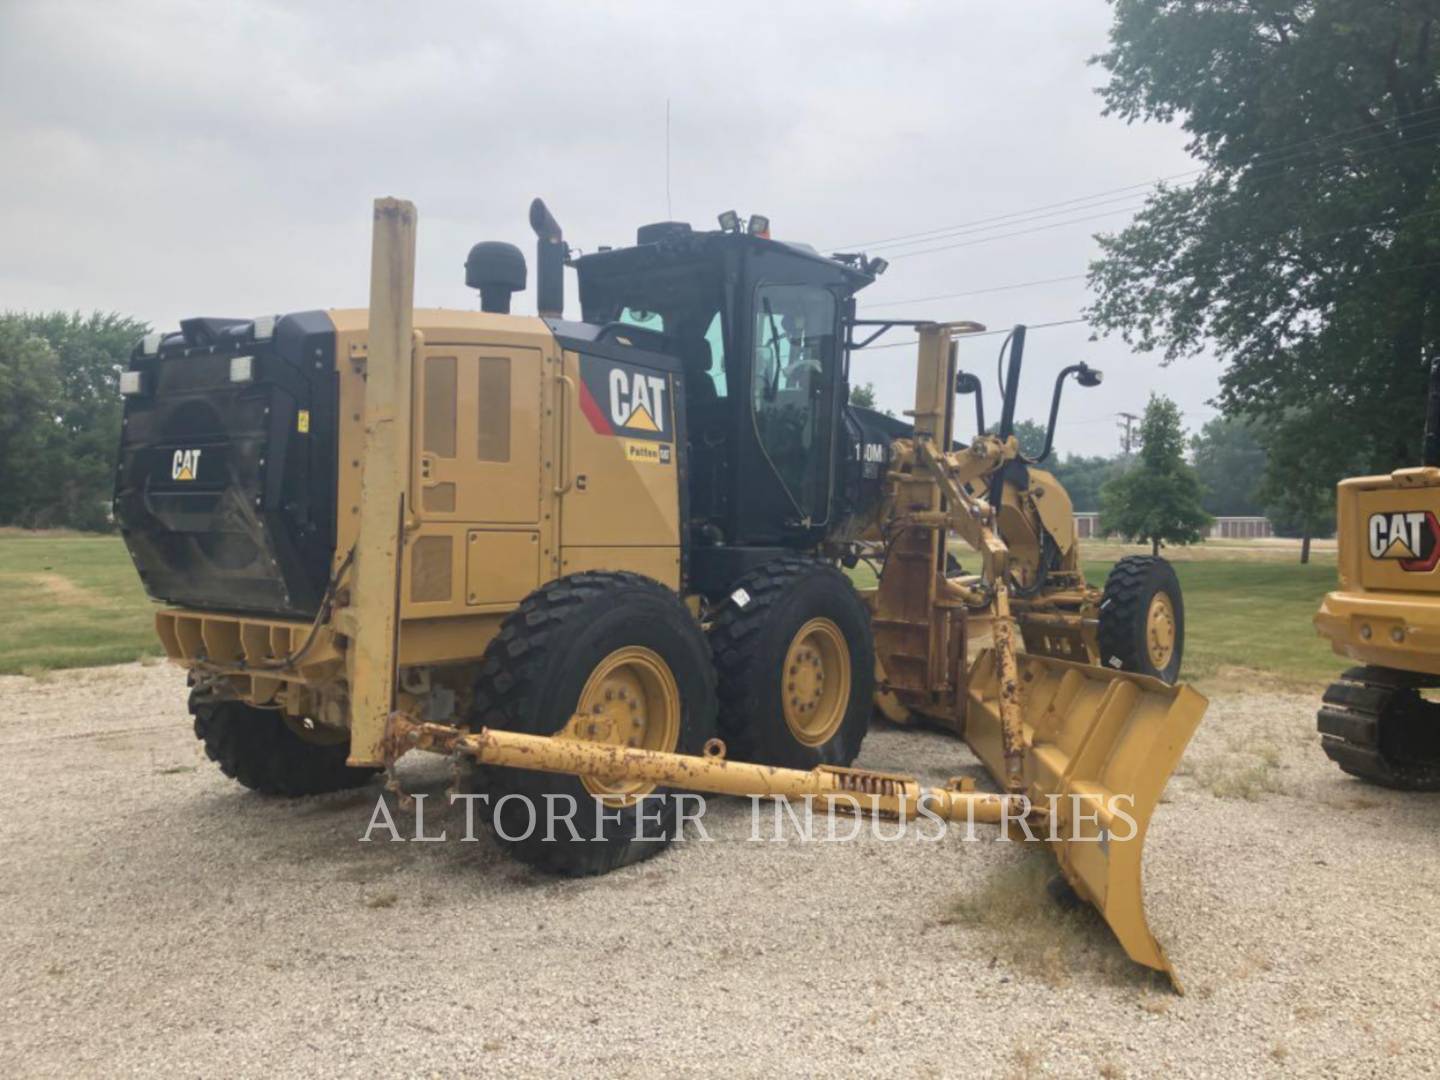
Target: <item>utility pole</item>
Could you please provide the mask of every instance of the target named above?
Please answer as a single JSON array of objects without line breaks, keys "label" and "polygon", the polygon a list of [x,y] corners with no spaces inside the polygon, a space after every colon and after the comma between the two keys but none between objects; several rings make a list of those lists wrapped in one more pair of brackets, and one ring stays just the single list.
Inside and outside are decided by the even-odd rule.
[{"label": "utility pole", "polygon": [[1123,455],[1128,458],[1131,454],[1134,439],[1133,426],[1140,418],[1137,414],[1122,412],[1117,415],[1121,419],[1117,426],[1123,429],[1121,437]]}]

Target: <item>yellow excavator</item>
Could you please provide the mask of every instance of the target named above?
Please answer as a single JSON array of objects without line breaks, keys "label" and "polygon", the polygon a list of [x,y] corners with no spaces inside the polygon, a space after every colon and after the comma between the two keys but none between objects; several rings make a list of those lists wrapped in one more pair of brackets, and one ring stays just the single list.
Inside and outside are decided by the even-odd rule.
[{"label": "yellow excavator", "polygon": [[[544,203],[535,203],[537,316],[510,313],[530,271],[512,244],[477,243],[465,263],[479,311],[418,309],[413,303],[416,214],[409,202],[376,201],[370,307],[244,319],[195,318],[140,342],[122,379],[126,413],[114,513],[157,611],[157,630],[169,656],[188,670],[196,735],[225,774],[262,793],[296,796],[363,784],[416,748],[470,760],[498,843],[525,862],[565,874],[599,873],[658,851],[683,823],[679,792],[788,796],[881,815],[983,821],[1038,835],[1075,891],[1097,907],[1135,961],[1171,970],[1143,915],[1140,856],[1148,820],[1206,705],[1177,681],[1183,646],[1183,604],[1169,565],[1145,556],[1120,561],[1102,591],[1084,581],[1068,495],[1013,436],[1025,332],[1012,334],[999,426],[987,431],[978,379],[957,370],[957,342],[979,325],[859,319],[854,296],[885,269],[882,260],[772,238],[765,218],[722,214],[715,230],[670,221],[641,227],[633,245],[576,256]],[[939,724],[963,735],[997,782],[993,793],[852,767],[876,709],[895,721]],[[905,422],[848,403],[851,357],[897,326],[916,334],[915,406]],[[1065,382],[1096,386],[1100,373],[1077,363],[1056,379],[1047,454]],[[959,392],[975,394],[976,434],[957,440],[955,406]],[[524,828],[552,805],[564,804],[577,830]],[[563,314],[566,267],[578,275],[580,318]],[[967,574],[949,550],[957,538],[979,557]],[[857,590],[846,571],[872,566],[875,585]]]},{"label": "yellow excavator", "polygon": [[1338,588],[1326,596],[1314,622],[1320,634],[1331,641],[1334,653],[1359,662],[1326,689],[1317,722],[1324,751],[1344,772],[1374,784],[1403,790],[1440,791],[1440,703],[1427,699],[1424,692],[1440,688],[1440,476],[1440,362],[1431,365],[1422,465],[1379,476],[1346,479],[1337,486]]}]

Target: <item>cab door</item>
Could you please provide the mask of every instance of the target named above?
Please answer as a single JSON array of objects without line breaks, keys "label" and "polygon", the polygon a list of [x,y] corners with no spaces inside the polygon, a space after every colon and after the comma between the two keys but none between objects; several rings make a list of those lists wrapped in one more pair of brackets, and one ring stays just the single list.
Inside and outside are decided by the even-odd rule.
[{"label": "cab door", "polygon": [[821,527],[828,521],[834,469],[836,396],[840,375],[838,302],[832,290],[822,285],[760,281],[752,293],[748,390],[749,408],[758,453],[778,483],[777,497],[762,509],[774,524],[778,519],[791,529]]}]

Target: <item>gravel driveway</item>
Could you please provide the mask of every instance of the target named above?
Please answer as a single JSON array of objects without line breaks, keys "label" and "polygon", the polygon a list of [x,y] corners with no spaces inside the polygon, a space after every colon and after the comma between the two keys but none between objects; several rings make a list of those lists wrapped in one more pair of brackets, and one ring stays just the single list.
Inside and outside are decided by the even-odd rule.
[{"label": "gravel driveway", "polygon": [[[1396,796],[1349,781],[1327,765],[1312,733],[1315,695],[1221,689],[1152,826],[1146,853],[1151,924],[1187,983],[1185,997],[1129,964],[1087,913],[1065,913],[1043,898],[1044,859],[983,829],[980,842],[752,842],[749,804],[715,799],[704,821],[712,837],[601,879],[557,882],[507,862],[490,843],[360,843],[380,788],[286,803],[248,795],[203,760],[184,711],[183,676],[167,666],[131,666],[0,680],[0,731],[10,795],[0,828],[0,1055],[7,1075],[631,1075],[804,1073],[1051,1076],[1421,1075],[1440,1057],[1440,796]],[[871,733],[861,765],[921,771],[933,781],[974,767],[967,749],[942,735],[883,728]],[[443,762],[414,755],[402,771],[408,787],[441,795],[449,775]]]}]

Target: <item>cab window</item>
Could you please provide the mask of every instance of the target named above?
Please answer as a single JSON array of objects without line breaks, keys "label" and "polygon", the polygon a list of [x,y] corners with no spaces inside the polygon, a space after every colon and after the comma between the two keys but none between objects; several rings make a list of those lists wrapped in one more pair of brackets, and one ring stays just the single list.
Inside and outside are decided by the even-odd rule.
[{"label": "cab window", "polygon": [[828,506],[832,400],[836,379],[837,351],[837,305],[831,292],[811,285],[766,285],[756,290],[751,389],[753,413],[760,444],[792,498],[801,518],[823,522]]},{"label": "cab window", "polygon": [[725,353],[721,312],[717,311],[711,320],[704,336],[709,348],[711,364],[708,374],[715,388],[715,397],[720,398],[727,397],[727,383],[724,363]]}]

